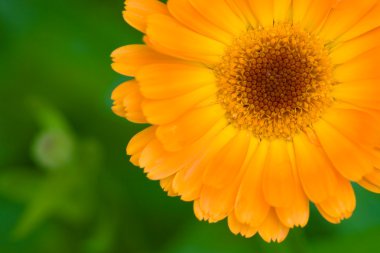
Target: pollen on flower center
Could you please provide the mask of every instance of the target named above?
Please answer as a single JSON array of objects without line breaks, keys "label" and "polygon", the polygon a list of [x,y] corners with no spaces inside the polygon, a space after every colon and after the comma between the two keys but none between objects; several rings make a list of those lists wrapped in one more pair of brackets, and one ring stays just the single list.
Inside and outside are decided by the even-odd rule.
[{"label": "pollen on flower center", "polygon": [[288,139],[298,132],[311,125],[318,120],[325,109],[331,105],[332,99],[330,92],[334,81],[332,77],[332,66],[330,62],[328,49],[317,37],[291,24],[277,24],[270,28],[250,29],[246,33],[235,39],[231,46],[227,49],[221,61],[214,69],[217,78],[218,92],[218,100],[224,108],[228,119],[235,127],[249,130],[256,136],[260,138],[283,138]]}]

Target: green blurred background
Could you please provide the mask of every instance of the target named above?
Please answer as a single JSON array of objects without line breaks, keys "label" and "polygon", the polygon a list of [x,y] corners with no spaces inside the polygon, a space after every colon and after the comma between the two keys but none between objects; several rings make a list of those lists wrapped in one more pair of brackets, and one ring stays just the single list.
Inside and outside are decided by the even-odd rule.
[{"label": "green blurred background", "polygon": [[112,114],[110,96],[113,89],[126,78],[113,72],[110,67],[110,52],[120,46],[141,42],[142,35],[125,24],[122,18],[123,0],[71,0],[59,1],[37,0],[0,0],[0,197],[0,253],[76,253],[102,253],[151,252],[168,253],[313,252],[378,252],[380,231],[380,197],[357,188],[358,207],[352,218],[339,225],[328,224],[313,208],[308,228],[292,230],[286,241],[281,244],[267,244],[257,236],[247,239],[232,235],[228,229],[225,221],[215,224],[200,223],[194,217],[191,204],[166,196],[157,183],[147,180],[140,169],[132,167],[125,154],[125,147],[129,139],[143,127],[132,124]]}]

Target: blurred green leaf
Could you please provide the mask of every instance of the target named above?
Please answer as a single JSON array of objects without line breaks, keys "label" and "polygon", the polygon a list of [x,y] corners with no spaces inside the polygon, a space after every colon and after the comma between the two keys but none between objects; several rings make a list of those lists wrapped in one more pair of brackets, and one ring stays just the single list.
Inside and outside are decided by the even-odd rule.
[{"label": "blurred green leaf", "polygon": [[103,211],[101,214],[100,218],[95,226],[93,232],[85,243],[84,246],[84,252],[99,253],[106,253],[112,246],[115,242],[116,235],[115,235],[118,226],[118,222],[114,216],[111,216]]},{"label": "blurred green leaf", "polygon": [[28,201],[33,197],[42,181],[43,180],[38,173],[30,168],[14,167],[12,168],[6,168],[8,169],[3,168],[0,173],[0,195],[5,196],[17,202],[24,202]]},{"label": "blurred green leaf", "polygon": [[41,129],[46,130],[58,130],[69,135],[71,132],[71,128],[68,123],[64,116],[55,108],[49,103],[45,101],[41,98],[35,97],[30,97],[28,100],[28,104],[30,107],[31,113],[35,114],[35,118]]},{"label": "blurred green leaf", "polygon": [[37,226],[41,222],[53,216],[58,216],[70,222],[77,223],[86,222],[87,219],[92,217],[91,213],[95,206],[96,197],[95,195],[96,179],[99,174],[101,151],[99,145],[93,141],[84,141],[77,149],[81,151],[79,156],[80,160],[72,162],[74,163],[67,167],[63,167],[55,173],[49,174],[45,177],[38,190],[30,201],[26,210],[15,232],[16,237],[24,236]]},{"label": "blurred green leaf", "polygon": [[248,239],[238,235],[233,235],[229,230],[225,221],[214,224],[208,224],[204,222],[200,224],[194,222],[186,227],[181,234],[177,234],[174,241],[171,242],[165,249],[159,252],[166,253],[191,253],[195,252],[200,253],[228,253],[232,252],[237,253],[255,252],[266,253],[306,253],[306,239],[299,229],[292,230],[286,241],[280,244],[276,243],[266,243],[257,234],[253,237]]},{"label": "blurred green leaf", "polygon": [[358,253],[367,252],[378,252],[379,249],[378,240],[380,230],[380,226],[375,226],[371,228],[361,232],[348,235],[336,235],[332,237],[310,244],[310,253],[340,252]]}]

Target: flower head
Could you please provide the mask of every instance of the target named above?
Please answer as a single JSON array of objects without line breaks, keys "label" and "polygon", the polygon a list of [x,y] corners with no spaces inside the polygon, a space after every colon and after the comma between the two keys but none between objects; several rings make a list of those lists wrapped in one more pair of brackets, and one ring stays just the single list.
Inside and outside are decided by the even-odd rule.
[{"label": "flower head", "polygon": [[122,84],[113,91],[113,112],[133,122],[152,125],[132,138],[127,148],[132,163],[142,168],[151,180],[160,180],[162,188],[172,196],[179,196],[185,201],[193,201],[195,214],[199,219],[214,222],[227,218],[229,227],[233,233],[249,237],[257,233],[266,241],[283,241],[291,227],[307,225],[309,215],[309,202],[313,203],[326,220],[335,223],[350,217],[355,208],[355,196],[351,183],[355,182],[371,191],[380,193],[380,48],[380,1],[376,0],[186,0],[169,0],[166,5],[157,0],[126,0],[125,20],[144,34],[144,45],[130,45],[119,48],[112,54],[114,70],[133,79]]}]

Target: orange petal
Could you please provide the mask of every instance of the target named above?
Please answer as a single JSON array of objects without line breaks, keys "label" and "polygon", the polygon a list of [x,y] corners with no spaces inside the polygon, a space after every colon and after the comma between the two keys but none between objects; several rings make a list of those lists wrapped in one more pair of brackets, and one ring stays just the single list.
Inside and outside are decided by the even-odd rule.
[{"label": "orange petal", "polygon": [[248,0],[249,3],[252,11],[254,15],[260,24],[264,27],[269,27],[273,26],[274,11],[273,6],[273,1],[271,0],[266,1],[258,0]]},{"label": "orange petal", "polygon": [[246,18],[245,19],[247,24],[248,24],[253,27],[256,27],[257,25],[257,21],[252,12],[250,8],[249,1],[250,0],[225,0],[226,2],[230,7],[238,16]]},{"label": "orange petal", "polygon": [[377,2],[370,11],[365,14],[362,19],[361,19],[357,22],[346,32],[338,39],[341,41],[346,41],[366,33],[380,26],[380,19],[378,18],[380,14],[380,4],[377,0],[376,2]]},{"label": "orange petal", "polygon": [[199,200],[197,199],[198,200],[194,200],[193,205],[193,210],[195,215],[197,219],[201,221],[204,220],[204,216],[203,212],[200,207]]},{"label": "orange petal", "polygon": [[292,167],[287,149],[287,145],[286,141],[282,140],[274,140],[270,142],[270,143],[266,159],[265,166],[263,174],[263,190],[265,199],[271,206],[278,207],[290,206],[293,202],[295,193],[295,179],[293,173]]},{"label": "orange petal", "polygon": [[292,205],[285,207],[280,207],[276,208],[276,213],[280,221],[287,227],[292,228],[295,226],[299,226],[303,227],[307,224],[309,217],[309,201],[304,192],[301,185],[296,166],[293,143],[287,143],[287,148],[290,160],[292,165],[293,173],[295,180],[295,190],[294,199]]},{"label": "orange petal", "polygon": [[314,127],[316,133],[327,155],[332,163],[339,173],[349,180],[356,181],[360,180],[364,175],[371,171],[373,166],[369,158],[369,154],[365,154],[363,150],[359,146],[348,139],[337,130],[327,123],[321,120]]},{"label": "orange petal", "polygon": [[296,226],[305,227],[309,219],[309,202],[303,191],[301,186],[299,185],[297,189],[296,194],[294,197],[294,201],[292,205],[288,207],[277,207],[276,209],[276,213],[280,221],[286,226],[290,228],[292,228]]},{"label": "orange petal", "polygon": [[289,20],[291,18],[290,15],[292,11],[292,0],[273,0],[273,18],[275,22],[285,22]]},{"label": "orange petal", "polygon": [[185,167],[177,173],[176,172],[175,178],[173,182],[173,188],[181,197],[182,201],[192,201],[199,198],[201,193],[202,186],[202,182],[201,178],[205,164],[204,160],[202,160]]},{"label": "orange petal", "polygon": [[[308,6],[307,10],[300,24],[301,25],[306,29],[311,32],[315,32],[316,29],[321,26],[326,19],[329,14],[336,3],[336,0],[322,0],[324,1],[316,0],[311,0],[311,2]],[[301,1],[303,0],[298,0]],[[304,8],[306,7],[301,7]]]},{"label": "orange petal", "polygon": [[225,120],[221,120],[214,126],[203,136],[199,140],[192,144],[189,148],[191,148],[193,153],[196,158],[187,164],[182,170],[178,172],[173,182],[173,186],[176,191],[180,194],[182,199],[188,201],[192,200],[198,197],[199,192],[202,185],[202,176],[207,165],[213,158],[220,148],[221,147],[213,147],[213,143],[216,139],[220,138],[227,137],[229,131],[230,130],[226,128],[228,124]]},{"label": "orange petal", "polygon": [[[219,62],[220,58],[224,53],[225,45],[217,41],[190,30],[179,23],[173,18],[163,15],[157,15],[149,16],[148,23],[147,34],[149,38],[149,42],[151,46],[155,47],[155,49],[165,54],[184,59],[197,61],[208,64],[214,64]],[[174,33],[177,36],[173,36]]]},{"label": "orange petal", "polygon": [[369,147],[374,147],[379,145],[380,141],[380,135],[376,120],[373,116],[366,112],[348,108],[346,109],[334,106],[330,108],[323,114],[322,118],[340,132],[351,140],[357,143],[360,143]]},{"label": "orange petal", "polygon": [[[228,142],[234,133],[232,127],[228,127],[223,129],[219,127],[224,125],[219,125],[211,129],[198,141],[182,150],[178,152],[162,152],[160,157],[155,157],[155,161],[145,168],[149,178],[155,180],[167,177],[181,170],[187,170],[201,161],[206,154],[210,154],[214,155],[219,149],[223,147],[224,143]],[[181,193],[176,186],[176,179],[174,179],[173,186],[177,193]],[[204,161],[208,162],[209,160]]]},{"label": "orange petal", "polygon": [[272,209],[271,209],[262,225],[260,226],[258,231],[263,240],[264,240],[269,243],[270,242],[276,242],[280,243],[281,242],[285,239],[288,234],[289,230],[289,228],[283,225],[278,218],[274,210]]},{"label": "orange petal", "polygon": [[135,166],[139,166],[139,161],[142,150],[147,146],[150,141],[154,139],[156,128],[155,126],[152,126],[145,129],[134,136],[129,142],[126,150],[127,154],[131,156],[131,161]]},{"label": "orange petal", "polygon": [[168,2],[168,8],[171,14],[179,21],[184,25],[190,29],[194,31],[210,38],[214,39],[227,45],[229,45],[233,39],[232,35],[222,29],[218,27],[214,24],[201,15],[191,4],[189,0],[172,0]]},{"label": "orange petal", "polygon": [[265,201],[262,190],[262,174],[265,163],[267,153],[269,145],[268,141],[262,140],[259,144],[257,149],[248,165],[247,169],[240,186],[235,205],[235,212],[237,219],[241,222],[239,223],[248,224],[252,227],[257,227],[263,222],[266,217],[268,213],[270,208],[267,202]]},{"label": "orange petal", "polygon": [[[183,165],[180,167],[186,170],[185,176],[193,173],[201,164],[203,172],[204,172],[203,166],[211,161],[218,151],[219,152],[236,134],[234,127],[228,126],[221,129],[219,125],[217,128],[213,128],[205,135],[198,141],[193,144],[189,146],[185,149],[173,154],[173,158],[167,161],[162,164],[158,163],[158,167],[164,167],[167,171],[173,170],[173,164],[171,164],[171,160],[178,163]],[[180,189],[176,191],[181,192]],[[176,185],[176,179],[174,183]],[[199,180],[202,178],[198,178]]]},{"label": "orange petal", "polygon": [[[190,111],[177,120],[173,122],[166,125],[159,126],[156,133],[157,137],[163,144],[166,150],[173,151],[177,151],[182,149],[197,140],[205,133],[215,124],[217,124],[217,121],[224,121],[220,124],[227,125],[222,108],[218,105],[213,105],[194,109]],[[195,125],[194,122],[198,122]]]},{"label": "orange petal", "polygon": [[[220,220],[226,217],[233,209],[236,198],[237,192],[239,188],[242,178],[247,167],[256,149],[259,141],[255,138],[249,138],[249,145],[244,161],[243,165],[239,169],[239,175],[235,177],[231,177],[230,180],[231,182],[225,187],[219,188],[215,188],[211,186],[204,185],[201,192],[200,197],[200,206],[204,213],[208,213],[207,214],[209,221],[215,222]],[[214,160],[218,160],[215,157]]]},{"label": "orange petal", "polygon": [[226,187],[232,181],[233,181],[238,174],[242,166],[246,156],[251,137],[249,132],[243,131],[239,131],[219,152],[209,165],[205,172],[203,178],[204,184],[218,188]]},{"label": "orange petal", "polygon": [[113,70],[121,74],[128,76],[135,76],[138,70],[142,67],[146,65],[160,63],[164,62],[168,63],[172,62],[175,63],[181,62],[180,60],[161,54],[151,49],[145,45],[129,45],[118,48],[111,55],[114,63],[112,65]]},{"label": "orange petal", "polygon": [[379,46],[380,36],[380,27],[379,27],[351,40],[345,42],[341,44],[333,50],[330,55],[333,64],[336,65],[343,64],[348,61],[374,48]]},{"label": "orange petal", "polygon": [[153,139],[155,135],[156,127],[154,126],[150,126],[145,129],[137,134],[130,140],[128,145],[127,148],[127,153],[128,155],[132,155],[136,153],[141,152],[146,145]]},{"label": "orange petal", "polygon": [[235,192],[229,188],[223,188],[221,189],[208,186],[204,186],[201,191],[199,202],[201,208],[204,214],[205,219],[211,222],[217,222],[225,218],[231,211],[233,209],[234,197]]},{"label": "orange petal", "polygon": [[203,100],[205,100],[210,97],[212,97],[216,94],[217,90],[216,85],[209,85],[198,89],[187,94],[169,99],[157,100],[144,100],[142,107],[145,116],[148,122],[154,124],[167,124],[176,120],[181,117],[185,113],[194,107]]},{"label": "orange petal", "polygon": [[353,0],[346,0],[342,1],[337,1],[337,3],[332,10],[318,35],[326,41],[332,41],[336,39],[352,27],[359,21],[374,7],[378,0],[365,0],[361,1]]},{"label": "orange petal", "polygon": [[331,216],[327,213],[321,208],[320,207],[319,205],[316,205],[316,207],[319,212],[322,216],[324,218],[329,222],[333,224],[338,224],[342,221],[341,220],[340,218]]},{"label": "orange petal", "polygon": [[242,32],[246,31],[247,26],[243,20],[238,16],[234,12],[230,7],[225,1],[215,0],[210,0],[206,1],[202,0],[188,0],[191,4],[204,18],[209,19],[207,20],[223,30],[233,35],[238,35]]},{"label": "orange petal", "polygon": [[234,212],[231,212],[228,217],[228,225],[232,233],[236,234],[234,235],[240,234],[245,237],[247,238],[251,237],[257,233],[257,229],[256,229],[252,227],[247,224],[240,223],[236,216]]},{"label": "orange petal", "polygon": [[335,224],[337,220],[348,219],[352,214],[355,208],[356,203],[355,196],[353,189],[349,181],[341,177],[338,177],[338,184],[336,190],[332,196],[326,200],[321,202],[317,204],[318,210],[322,210],[321,214],[329,221],[332,220]]},{"label": "orange petal", "polygon": [[135,80],[131,80],[121,84],[116,88],[114,90],[111,97],[114,102],[112,108],[113,112],[118,116],[127,118],[130,121],[137,123],[148,123],[142,111],[142,102],[143,98],[140,92],[138,82]]},{"label": "orange petal", "polygon": [[332,94],[337,100],[341,101],[361,107],[372,109],[378,109],[380,105],[380,77],[375,79],[371,79],[358,81],[346,82],[336,86],[333,91]]},{"label": "orange petal", "polygon": [[336,185],[336,178],[334,173],[334,169],[321,148],[318,143],[312,143],[304,133],[301,133],[293,138],[296,165],[302,186],[308,198],[314,202],[320,202],[326,199],[334,192]]},{"label": "orange petal", "polygon": [[375,193],[380,193],[380,170],[378,169],[374,169],[374,170],[366,175],[365,176],[362,180],[358,182],[360,185],[366,189]]},{"label": "orange petal", "polygon": [[378,65],[380,58],[380,46],[370,50],[358,56],[343,64],[336,67],[334,74],[334,76],[340,83],[356,81],[362,80],[375,79],[380,77],[380,73]]},{"label": "orange petal", "polygon": [[297,24],[302,23],[302,20],[304,20],[306,14],[309,9],[309,7],[313,1],[314,0],[293,0],[293,23]]},{"label": "orange petal", "polygon": [[147,19],[148,16],[157,13],[168,14],[168,12],[165,4],[164,4],[158,0],[125,0],[125,11],[123,12],[123,16],[126,22],[133,27],[142,32],[146,33]]},{"label": "orange petal", "polygon": [[232,211],[234,204],[237,188],[236,184],[233,184],[234,187],[228,187],[220,189],[221,188],[216,188],[208,186],[204,186],[201,191],[199,202],[200,203],[200,207],[206,215],[205,216],[209,222],[217,222],[223,219],[228,216],[228,214]]},{"label": "orange petal", "polygon": [[185,94],[207,85],[215,85],[215,74],[209,69],[204,67],[187,64],[155,64],[153,65],[145,66],[137,73],[136,79],[139,81],[141,93],[147,98],[152,99],[162,99],[171,98]]},{"label": "orange petal", "polygon": [[174,180],[175,175],[171,175],[173,176],[170,176],[161,180],[160,181],[160,185],[162,189],[166,192],[167,192],[168,196],[176,196],[178,195],[174,190],[172,186],[173,178]]},{"label": "orange petal", "polygon": [[[144,169],[145,174],[150,172],[150,167],[155,164],[158,159],[167,154],[163,148],[161,143],[155,138],[154,138],[144,148],[141,153],[139,161],[139,166]],[[160,178],[161,179],[165,177]],[[171,175],[166,175],[169,176]]]}]

